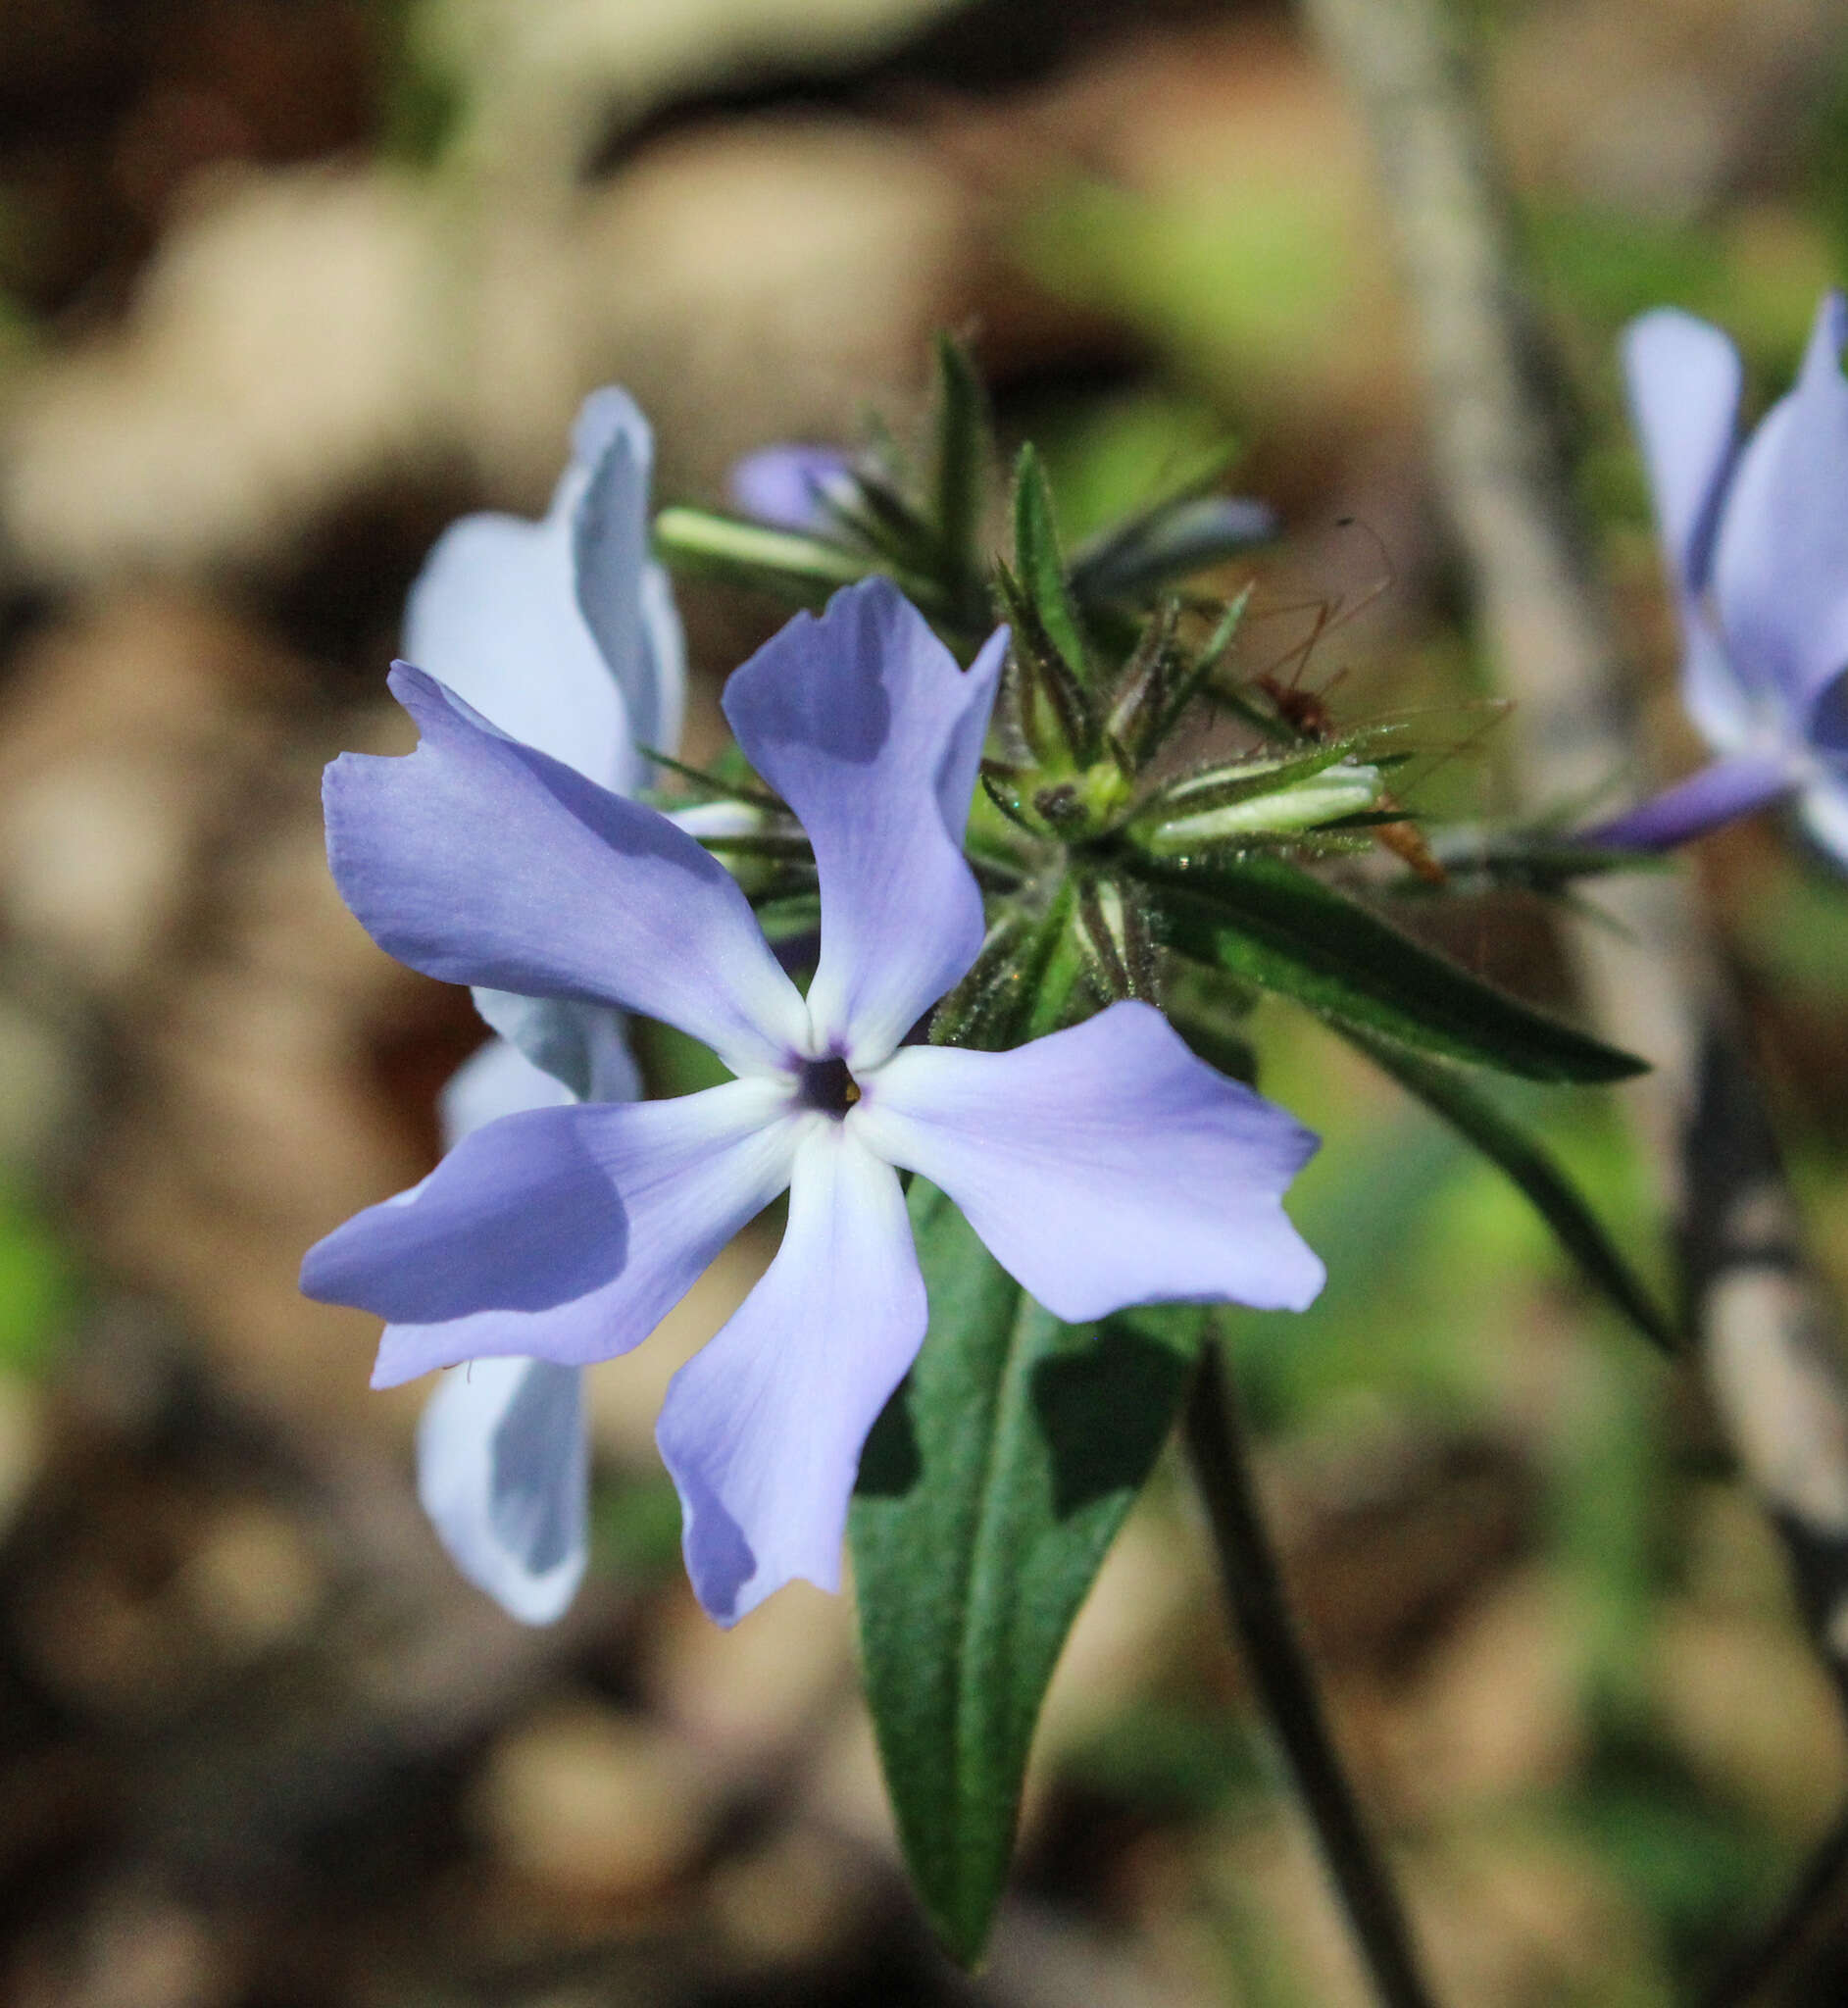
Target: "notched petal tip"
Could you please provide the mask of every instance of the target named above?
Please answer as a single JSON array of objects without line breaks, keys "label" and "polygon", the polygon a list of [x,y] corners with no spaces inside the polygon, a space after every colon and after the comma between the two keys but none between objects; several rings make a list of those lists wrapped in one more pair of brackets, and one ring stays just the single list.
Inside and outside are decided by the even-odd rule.
[{"label": "notched petal tip", "polygon": [[1056,1317],[1079,1325],[1136,1304],[1164,1301],[1230,1301],[1261,1309],[1301,1309],[1325,1280],[1323,1266],[1283,1211],[1282,1194],[1320,1140],[1287,1113],[1197,1060],[1152,1006],[1122,1001],[1085,1023],[1004,1053],[906,1047],[877,1073],[856,1117],[870,1148],[931,1180],[953,1199],[1001,1264]]},{"label": "notched petal tip", "polygon": [[895,1173],[860,1145],[845,1125],[825,1124],[810,1132],[795,1163],[788,1227],[776,1259],[726,1327],[674,1376],[656,1431],[657,1441],[683,1502],[685,1562],[696,1593],[715,1621],[729,1627],[788,1581],[798,1578],[836,1590],[847,1509],[866,1435],[923,1341],[927,1311],[902,1194]]},{"label": "notched petal tip", "polygon": [[732,676],[723,705],[746,757],[799,818],[815,851],[823,916],[821,953],[809,1000],[814,1051],[838,1050],[855,1065],[880,1060],[971,965],[982,940],[981,895],[962,854],[950,792],[973,786],[991,687],[973,683],[891,580],[875,577],[834,594],[822,618],[797,617]]}]

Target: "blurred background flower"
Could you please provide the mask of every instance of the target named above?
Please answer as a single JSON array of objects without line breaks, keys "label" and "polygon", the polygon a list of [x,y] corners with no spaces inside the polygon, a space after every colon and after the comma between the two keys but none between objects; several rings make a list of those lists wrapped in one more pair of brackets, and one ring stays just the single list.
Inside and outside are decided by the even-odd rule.
[{"label": "blurred background flower", "polygon": [[[1264,0],[13,0],[0,32],[0,1995],[64,2008],[474,2002],[1346,2004],[1366,1997],[1212,1608],[1208,1553],[1183,1487],[1159,1475],[1101,1579],[1056,1683],[1031,1788],[1020,1877],[979,1983],[950,1973],[904,1895],[852,1664],[850,1611],[794,1587],[727,1635],[708,1628],[679,1578],[675,1506],[649,1437],[666,1378],[742,1298],[776,1237],[747,1230],[646,1348],[590,1376],[593,1566],[571,1618],[530,1633],[447,1570],[411,1491],[417,1390],[367,1392],[377,1324],[296,1296],[301,1249],[434,1161],[437,1089],[483,1036],[467,1000],[374,950],[325,878],[317,781],[332,752],[409,747],[382,684],[409,586],[438,531],[470,509],[541,513],[578,399],[621,381],[655,423],[658,497],[718,506],[733,462],[777,440],[864,443],[873,411],[907,437],[940,326],[969,336],[1007,442],[1037,441],[1074,542],[1234,437],[1234,490],[1273,504],[1288,535],[1224,575],[1258,582],[1241,657],[1357,717],[1444,706],[1455,749],[1417,806],[1475,817],[1505,803],[1483,670],[1460,619],[1363,137],[1296,22]],[[1672,2002],[1761,1919],[1848,1786],[1836,1701],[1801,1638],[1775,1544],[1731,1479],[1709,1417],[1582,1298],[1515,1196],[1341,1047],[1264,1014],[1265,1089],[1327,1137],[1295,1214],[1332,1278],[1306,1318],[1241,1316],[1235,1343],[1301,1604],[1357,1771],[1400,1858],[1439,1989],[1460,2004]],[[1699,757],[1674,692],[1677,643],[1616,371],[1616,330],[1665,302],[1726,326],[1745,361],[1748,424],[1790,380],[1816,299],[1848,254],[1848,30],[1829,0],[1491,0],[1481,17],[1493,105],[1573,396],[1583,482],[1667,773]],[[1739,965],[1820,1253],[1848,1286],[1848,893],[1770,821],[1717,835],[1692,863]],[[1452,953],[1538,1001],[1559,1001],[1565,968],[1539,902],[1503,890],[1428,920]],[[783,614],[750,595],[688,583],[689,757],[718,750],[718,682]],[[1567,1095],[1551,1141],[1645,1248],[1656,1227],[1609,1109]],[[643,1037],[655,1091],[700,1084],[682,1045]]]}]

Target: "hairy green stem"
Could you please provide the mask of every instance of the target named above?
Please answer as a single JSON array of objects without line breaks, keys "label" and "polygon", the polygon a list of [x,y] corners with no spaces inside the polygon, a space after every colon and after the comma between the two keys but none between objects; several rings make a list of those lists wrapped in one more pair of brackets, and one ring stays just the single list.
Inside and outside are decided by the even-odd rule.
[{"label": "hairy green stem", "polygon": [[1423,1979],[1406,1913],[1385,1862],[1370,1832],[1334,1743],[1313,1670],[1296,1629],[1252,1479],[1247,1441],[1217,1336],[1209,1332],[1188,1397],[1184,1423],[1185,1443],[1208,1513],[1226,1602],[1264,1706],[1282,1745],[1344,1910],[1381,2003],[1387,2008],[1433,2008],[1434,1998]]}]

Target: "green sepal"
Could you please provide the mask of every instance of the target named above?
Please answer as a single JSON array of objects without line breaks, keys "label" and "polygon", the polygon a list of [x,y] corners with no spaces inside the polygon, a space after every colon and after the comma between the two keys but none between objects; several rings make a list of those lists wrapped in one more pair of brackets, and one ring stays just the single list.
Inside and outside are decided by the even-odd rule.
[{"label": "green sepal", "polygon": [[1043,630],[1074,676],[1082,683],[1088,677],[1088,651],[1079,618],[1066,581],[1048,482],[1031,443],[1022,447],[1017,469],[1014,511],[1015,575]]},{"label": "green sepal", "polygon": [[1542,1142],[1456,1064],[1416,1052],[1350,1024],[1339,1027],[1342,1034],[1505,1173],[1530,1201],[1583,1276],[1644,1337],[1673,1358],[1685,1353],[1687,1338],[1616,1245],[1586,1200]]},{"label": "green sepal", "polygon": [[1067,1328],[1033,1302],[997,1264],[944,1194],[917,1179],[908,1203],[931,1315],[918,1362],[875,1425],[864,1452],[849,1523],[867,1691],[908,1867],[934,1929],[951,1956],[968,1967],[980,1956],[1007,1877],[1031,1736],[1062,1646],[1111,1543],[1165,1442],[1198,1350],[1205,1314],[1186,1306],[1128,1312],[1091,1327]]},{"label": "green sepal", "polygon": [[985,392],[965,349],[949,334],[940,330],[935,337],[937,397],[934,415],[935,436],[933,517],[947,587],[974,607],[978,622],[986,610],[979,540],[984,485],[995,454]]},{"label": "green sepal", "polygon": [[1085,875],[1079,886],[1076,920],[1080,937],[1089,953],[1091,984],[1108,1000],[1134,999],[1159,1004],[1158,953],[1139,889],[1114,875]]},{"label": "green sepal", "polygon": [[1180,606],[1170,598],[1161,603],[1145,627],[1123,673],[1117,696],[1104,727],[1105,743],[1125,777],[1137,775],[1147,757],[1159,747],[1172,707],[1172,694],[1176,678],[1184,675],[1175,636]]},{"label": "green sepal", "polygon": [[1010,912],[992,926],[975,960],[961,981],[938,1003],[929,1021],[929,1043],[999,1051],[1017,1043],[1032,1011],[1043,979],[1070,918],[1074,896],[1064,887],[1047,913],[1037,917]]},{"label": "green sepal", "polygon": [[1187,672],[1174,682],[1165,712],[1153,729],[1153,743],[1163,742],[1230,652],[1240,630],[1253,589],[1249,583],[1227,603]]},{"label": "green sepal", "polygon": [[1146,885],[1167,945],[1194,960],[1298,999],[1340,1027],[1352,1025],[1424,1050],[1530,1079],[1561,1082],[1609,1082],[1646,1072],[1648,1065],[1509,996],[1400,931],[1376,914],[1282,858],[1261,854],[1206,861],[1161,860],[1126,852],[1122,864]]},{"label": "green sepal", "polygon": [[1084,929],[1080,888],[1070,877],[1059,883],[1041,912],[1032,917],[1017,912],[994,923],[971,971],[932,1012],[929,1042],[998,1051],[1037,1038],[1086,1017],[1113,994],[1099,980],[1096,952]]},{"label": "green sepal", "polygon": [[1040,608],[1027,586],[1004,564],[996,563],[995,587],[1011,626],[1011,684],[1016,719],[1022,737],[1041,768],[1062,774],[1090,765],[1099,751],[1099,724],[1085,684],[1045,626]]}]

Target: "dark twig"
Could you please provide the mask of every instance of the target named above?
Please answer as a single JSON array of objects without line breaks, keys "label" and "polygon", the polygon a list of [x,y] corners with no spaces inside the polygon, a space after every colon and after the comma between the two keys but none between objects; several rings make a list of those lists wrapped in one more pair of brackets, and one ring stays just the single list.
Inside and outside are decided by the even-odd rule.
[{"label": "dark twig", "polygon": [[1389,2008],[1432,2008],[1433,1999],[1421,1975],[1409,1924],[1391,1877],[1370,1832],[1335,1747],[1312,1668],[1294,1624],[1252,1481],[1243,1430],[1216,1337],[1209,1335],[1189,1394],[1184,1425],[1186,1445],[1209,1515],[1224,1594],[1258,1689],[1283,1749],[1379,1998]]}]

